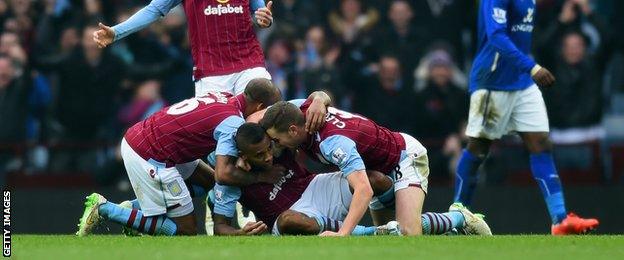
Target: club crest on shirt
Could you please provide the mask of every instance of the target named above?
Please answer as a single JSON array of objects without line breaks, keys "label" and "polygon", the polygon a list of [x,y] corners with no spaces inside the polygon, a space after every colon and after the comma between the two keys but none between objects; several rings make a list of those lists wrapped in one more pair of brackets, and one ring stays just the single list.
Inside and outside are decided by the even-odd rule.
[{"label": "club crest on shirt", "polygon": [[495,21],[500,24],[503,24],[507,22],[506,11],[506,10],[499,8],[493,8],[493,12],[492,16]]},{"label": "club crest on shirt", "polygon": [[215,201],[218,202],[222,202],[223,200],[223,191],[218,189],[214,189]]},{"label": "club crest on shirt", "polygon": [[343,163],[346,158],[346,153],[340,148],[338,148],[334,150],[331,155],[335,163],[339,165]]},{"label": "club crest on shirt", "polygon": [[182,193],[182,189],[180,183],[176,180],[172,182],[167,184],[167,188],[173,196],[178,196]]}]

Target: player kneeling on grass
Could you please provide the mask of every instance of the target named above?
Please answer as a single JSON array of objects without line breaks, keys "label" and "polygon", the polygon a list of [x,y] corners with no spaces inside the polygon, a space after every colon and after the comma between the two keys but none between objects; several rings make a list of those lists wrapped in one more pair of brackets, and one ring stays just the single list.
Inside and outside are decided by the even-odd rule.
[{"label": "player kneeling on grass", "polygon": [[[214,189],[214,234],[219,235],[254,235],[266,233],[270,229],[274,235],[285,234],[308,235],[315,235],[327,230],[338,231],[347,213],[352,195],[347,180],[339,173],[313,174],[297,162],[294,150],[275,148],[264,129],[255,123],[247,123],[239,127],[235,138],[239,152],[239,164],[251,172],[281,171],[285,169],[287,173],[275,184],[258,183],[242,187],[227,186],[217,184]],[[254,212],[260,221],[248,223],[240,229],[233,228],[230,224],[235,213],[235,206],[237,202]],[[378,227],[355,226],[352,235],[366,235],[399,234],[397,224],[391,224]],[[391,185],[389,178],[386,184]]]},{"label": "player kneeling on grass", "polygon": [[[107,201],[104,197],[96,193],[87,197],[85,210],[79,224],[77,235],[82,236],[89,234],[93,228],[103,218],[147,234],[178,235],[196,235],[196,224],[191,195],[184,181],[195,173],[195,179],[203,180],[203,188],[210,189],[214,183],[208,166],[199,159],[204,158],[212,151],[216,151],[217,161],[220,157],[237,156],[234,137],[237,128],[244,123],[244,117],[265,108],[279,100],[280,95],[270,81],[263,79],[254,79],[248,84],[243,94],[231,97],[218,93],[210,93],[202,97],[192,98],[162,109],[143,121],[136,124],[127,131],[121,143],[121,153],[127,173],[140,206],[140,210],[127,208]],[[276,176],[247,174],[236,177],[233,172],[226,171],[233,168],[221,163],[221,172],[222,180],[238,180],[243,185],[261,181],[276,182],[282,174]],[[215,172],[215,177],[219,177],[219,172]]]},{"label": "player kneeling on grass", "polygon": [[[373,192],[367,172],[371,170],[378,171],[390,176],[394,182],[394,187],[383,195],[376,198],[380,203],[389,201],[387,198],[394,194],[396,220],[400,223],[401,233],[405,235],[419,235],[425,233],[436,233],[445,227],[450,231],[454,222],[460,222],[459,217],[430,215],[421,216],[422,207],[427,189],[428,165],[426,149],[414,138],[406,134],[391,131],[364,117],[329,107],[325,123],[317,133],[311,134],[305,130],[305,113],[310,105],[310,101],[300,100],[287,102],[281,101],[268,108],[260,123],[272,139],[283,146],[294,149],[298,148],[304,151],[310,157],[322,163],[338,166],[354,192],[344,224],[337,232],[327,231],[321,235],[334,236],[350,235],[373,199]],[[484,221],[464,208],[450,208],[461,212],[465,223],[465,230],[470,234],[490,235],[491,231]],[[449,219],[450,225],[445,225]]]}]

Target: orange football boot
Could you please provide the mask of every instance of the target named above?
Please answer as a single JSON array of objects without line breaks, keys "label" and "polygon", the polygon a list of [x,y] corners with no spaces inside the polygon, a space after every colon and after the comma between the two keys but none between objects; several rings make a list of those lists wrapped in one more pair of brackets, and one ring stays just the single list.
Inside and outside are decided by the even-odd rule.
[{"label": "orange football boot", "polygon": [[551,235],[567,235],[584,234],[594,229],[599,225],[599,220],[592,218],[586,219],[579,217],[573,213],[569,213],[565,219],[559,223],[551,226]]}]

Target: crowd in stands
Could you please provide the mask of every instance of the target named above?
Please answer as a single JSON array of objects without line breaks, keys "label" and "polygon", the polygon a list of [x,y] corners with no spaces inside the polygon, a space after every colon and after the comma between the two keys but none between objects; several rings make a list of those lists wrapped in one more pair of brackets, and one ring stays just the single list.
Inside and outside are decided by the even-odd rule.
[{"label": "crowd in stands", "polygon": [[[184,13],[181,8],[175,8],[159,22],[104,49],[99,49],[91,38],[99,22],[112,25],[122,22],[149,1],[142,0],[0,0],[0,174],[20,169],[30,174],[87,172],[104,176],[115,168],[117,155],[115,148],[126,128],[165,106],[193,96],[192,65]],[[479,0],[278,0],[273,5],[274,25],[257,33],[265,52],[266,66],[285,99],[304,98],[313,91],[324,90],[332,95],[334,106],[364,115],[391,129],[412,134],[428,146],[433,179],[451,180],[454,162],[465,143],[464,131],[469,103],[467,76],[475,50],[476,16]],[[557,80],[556,87],[543,90],[555,143],[572,143],[604,140],[611,129],[605,129],[604,118],[624,113],[624,0],[537,0],[533,58],[554,73]]]}]

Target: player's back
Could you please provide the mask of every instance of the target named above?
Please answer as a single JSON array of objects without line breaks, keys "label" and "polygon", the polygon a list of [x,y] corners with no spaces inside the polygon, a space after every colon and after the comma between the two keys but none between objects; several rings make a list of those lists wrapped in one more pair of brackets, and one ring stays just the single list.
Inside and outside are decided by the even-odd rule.
[{"label": "player's back", "polygon": [[491,36],[496,32],[504,32],[516,49],[526,56],[531,50],[531,33],[533,29],[533,19],[535,11],[535,0],[483,0],[480,5],[478,15],[477,52],[470,75],[470,91],[472,92],[478,89],[505,90],[517,90],[526,88],[533,84],[530,74],[526,72],[524,68],[517,66],[518,59],[509,58],[511,53],[501,53],[501,45],[507,44]]},{"label": "player's back", "polygon": [[188,99],[160,110],[153,115],[129,128],[124,137],[130,146],[142,157],[147,160],[152,159],[170,166],[176,164],[183,163],[206,157],[211,152],[215,150],[217,142],[215,134],[220,134],[216,130],[218,126],[227,124],[231,121],[244,122],[240,109],[234,102],[238,101],[242,96],[227,98],[227,94],[219,93],[210,93],[202,97]]},{"label": "player's back", "polygon": [[[329,106],[325,124],[313,137],[313,140],[305,144],[304,149],[308,155],[326,164],[328,163],[320,151],[320,142],[324,141],[332,136],[339,135],[346,137],[354,141],[358,152],[362,158],[367,169],[376,170],[388,174],[398,165],[402,152],[405,148],[405,141],[401,134],[378,125],[373,121],[365,117],[337,109]],[[310,102],[305,102],[300,108],[305,114]],[[338,154],[334,153],[335,156],[341,156]]]},{"label": "player's back", "polygon": [[183,0],[183,5],[188,21],[189,38],[191,42],[191,51],[195,65],[193,74],[196,80],[208,76],[223,75],[241,71],[248,68],[264,66],[264,58],[262,50],[256,37],[251,19],[250,6],[249,0],[226,0],[222,1],[206,0]]},{"label": "player's back", "polygon": [[283,154],[275,159],[274,163],[285,167],[288,172],[275,184],[258,183],[241,188],[241,196],[240,200],[241,204],[253,212],[261,220],[265,222],[268,226],[272,226],[279,215],[280,214],[291,207],[301,196],[315,175],[296,162],[295,158],[290,151],[285,151]]}]

